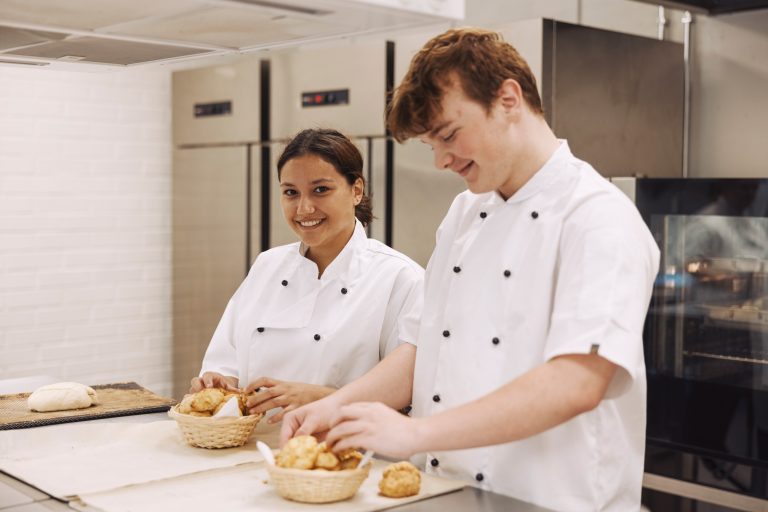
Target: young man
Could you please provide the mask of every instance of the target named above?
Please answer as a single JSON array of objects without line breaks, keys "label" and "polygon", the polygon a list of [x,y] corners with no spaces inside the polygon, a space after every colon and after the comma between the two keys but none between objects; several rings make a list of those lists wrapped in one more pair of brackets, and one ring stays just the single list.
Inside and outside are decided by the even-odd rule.
[{"label": "young man", "polygon": [[[398,141],[415,136],[433,148],[436,167],[459,173],[470,189],[457,197],[437,232],[437,244],[427,269],[424,307],[416,346],[403,344],[366,375],[324,399],[286,415],[281,441],[293,435],[327,431],[327,440],[339,449],[355,446],[402,458],[424,453],[426,471],[453,478],[462,478],[484,488],[556,510],[639,510],[643,467],[646,397],[642,329],[658,264],[659,250],[633,204],[585,162],[573,157],[565,141],[558,140],[545,122],[535,80],[524,59],[495,33],[474,29],[458,29],[433,38],[412,60],[410,69],[395,94],[388,117],[389,126]],[[394,412],[412,402],[413,418]]]}]

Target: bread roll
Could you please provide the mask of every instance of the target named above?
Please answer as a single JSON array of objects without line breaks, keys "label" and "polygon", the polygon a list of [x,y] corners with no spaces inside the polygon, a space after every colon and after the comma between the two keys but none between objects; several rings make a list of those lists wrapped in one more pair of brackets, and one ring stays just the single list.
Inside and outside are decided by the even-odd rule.
[{"label": "bread roll", "polygon": [[97,403],[97,398],[96,393],[92,388],[85,385],[73,382],[61,382],[40,387],[31,394],[28,399],[28,406],[31,411],[45,412],[86,408]]},{"label": "bread roll", "polygon": [[384,470],[382,479],[379,483],[380,494],[384,496],[395,498],[408,497],[418,494],[420,489],[421,475],[417,468],[407,461],[403,461],[391,464]]}]

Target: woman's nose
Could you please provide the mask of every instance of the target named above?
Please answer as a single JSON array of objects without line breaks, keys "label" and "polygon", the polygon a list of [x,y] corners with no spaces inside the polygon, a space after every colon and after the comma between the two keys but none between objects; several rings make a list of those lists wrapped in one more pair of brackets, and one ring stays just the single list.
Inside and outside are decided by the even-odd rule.
[{"label": "woman's nose", "polygon": [[303,196],[299,200],[297,211],[300,214],[312,213],[315,210],[312,202],[310,198]]}]

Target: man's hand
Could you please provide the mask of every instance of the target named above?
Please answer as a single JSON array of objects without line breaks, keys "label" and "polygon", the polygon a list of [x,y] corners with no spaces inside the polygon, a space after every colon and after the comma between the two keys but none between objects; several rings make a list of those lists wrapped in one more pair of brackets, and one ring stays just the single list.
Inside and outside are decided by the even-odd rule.
[{"label": "man's hand", "polygon": [[331,422],[341,405],[337,402],[337,395],[334,394],[301,407],[284,415],[279,442],[281,448],[290,438],[301,435],[313,435],[319,440],[323,440]]},{"label": "man's hand", "polygon": [[194,393],[206,388],[216,387],[238,392],[240,391],[237,385],[237,377],[225,376],[215,372],[205,372],[202,376],[191,379],[189,393]]},{"label": "man's hand", "polygon": [[286,413],[327,396],[334,392],[334,388],[303,383],[281,381],[263,376],[249,384],[244,392],[250,395],[246,404],[250,414],[262,413],[277,407],[283,408],[281,412],[270,417],[267,423],[276,423],[282,420]]},{"label": "man's hand", "polygon": [[336,452],[350,448],[361,448],[394,458],[407,459],[420,450],[419,445],[420,426],[419,420],[410,418],[379,402],[359,402],[341,407],[332,421],[330,430],[326,437],[326,442]]}]

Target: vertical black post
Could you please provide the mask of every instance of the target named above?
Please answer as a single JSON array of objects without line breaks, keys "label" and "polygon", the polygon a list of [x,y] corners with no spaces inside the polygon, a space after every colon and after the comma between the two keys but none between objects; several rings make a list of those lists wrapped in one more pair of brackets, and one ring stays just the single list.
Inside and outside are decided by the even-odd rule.
[{"label": "vertical black post", "polygon": [[270,106],[271,99],[270,94],[270,60],[260,60],[260,110],[261,114],[260,127],[261,153],[261,231],[260,250],[264,251],[270,247],[270,218],[271,178],[272,171],[271,167],[270,126],[271,113]]},{"label": "vertical black post", "polygon": [[[385,151],[385,243],[391,247],[393,243],[393,218],[394,170],[394,142],[391,137],[391,133],[387,126],[386,130]],[[387,40],[386,45],[386,112],[392,99],[394,88],[394,67],[395,63],[394,46],[394,42]]]},{"label": "vertical black post", "polygon": [[[366,137],[367,151],[367,160],[366,193],[369,197],[373,197],[373,139],[370,135]],[[367,234],[370,238],[371,232],[371,223],[369,223],[366,229]]]},{"label": "vertical black post", "polygon": [[245,144],[246,158],[246,179],[245,188],[246,192],[245,207],[245,275],[247,275],[249,271],[252,257],[251,245],[252,241],[251,233],[252,225],[251,219],[252,203],[252,165],[251,150],[252,144]]}]

